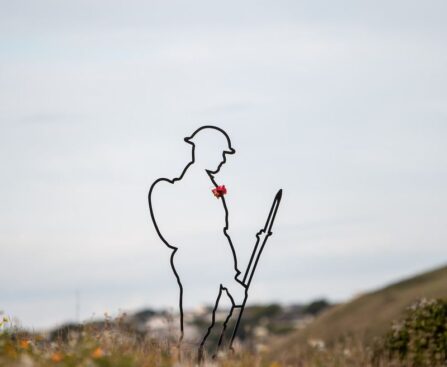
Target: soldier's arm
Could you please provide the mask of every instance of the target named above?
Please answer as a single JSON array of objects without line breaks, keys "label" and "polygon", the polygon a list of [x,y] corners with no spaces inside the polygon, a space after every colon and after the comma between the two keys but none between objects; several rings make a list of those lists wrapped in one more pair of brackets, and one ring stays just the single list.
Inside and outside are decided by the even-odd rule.
[{"label": "soldier's arm", "polygon": [[234,261],[234,268],[236,272],[236,276],[240,274],[240,269],[239,271],[238,266],[237,257],[234,245],[231,237],[229,233],[228,229],[224,229],[224,234],[228,241],[229,246],[231,250]]}]

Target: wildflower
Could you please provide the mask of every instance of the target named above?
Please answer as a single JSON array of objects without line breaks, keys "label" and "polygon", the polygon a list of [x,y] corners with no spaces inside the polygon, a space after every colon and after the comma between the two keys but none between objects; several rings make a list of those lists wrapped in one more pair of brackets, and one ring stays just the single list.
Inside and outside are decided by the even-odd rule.
[{"label": "wildflower", "polygon": [[63,357],[63,355],[59,352],[54,352],[51,357],[51,361],[55,363],[57,363],[61,361],[62,361]]},{"label": "wildflower", "polygon": [[99,347],[97,347],[91,354],[92,358],[96,359],[102,357],[104,355],[104,351]]},{"label": "wildflower", "polygon": [[322,351],[325,349],[325,344],[323,340],[319,339],[312,339],[308,340],[308,343],[311,347],[316,349]]},{"label": "wildflower", "polygon": [[212,192],[216,198],[219,198],[226,194],[227,194],[227,190],[225,186],[226,185],[221,185],[223,186],[217,186],[216,188],[212,189]]},{"label": "wildflower", "polygon": [[26,350],[28,349],[30,344],[30,340],[28,339],[21,339],[19,343],[19,344],[21,348]]}]

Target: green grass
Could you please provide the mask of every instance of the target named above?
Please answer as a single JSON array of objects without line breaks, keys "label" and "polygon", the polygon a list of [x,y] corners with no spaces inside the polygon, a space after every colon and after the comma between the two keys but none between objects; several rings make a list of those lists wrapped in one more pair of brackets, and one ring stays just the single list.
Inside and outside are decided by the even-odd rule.
[{"label": "green grass", "polygon": [[447,266],[446,266],[388,286],[384,288],[361,296],[347,303],[336,306],[322,313],[317,319],[304,329],[296,332],[275,345],[272,352],[274,356],[282,355],[285,359],[299,346],[305,345],[310,340],[321,340],[329,347],[352,340],[365,346],[371,345],[374,339],[384,334],[389,328],[393,320],[399,319],[407,307],[416,300],[422,298],[434,298],[447,299]]},{"label": "green grass", "polygon": [[[42,335],[30,333],[10,326],[6,317],[4,322],[0,322],[0,367],[145,367],[188,367],[197,366],[197,358],[196,349],[179,348],[176,342],[169,340],[159,340],[153,339],[149,336],[142,336],[131,332],[122,324],[120,319],[110,320],[100,325],[86,325],[52,340]],[[351,367],[385,367],[398,365],[385,364],[371,365],[371,353],[359,343],[352,343],[348,345],[336,345],[330,349],[308,346],[300,346],[294,349],[288,360],[284,358],[277,358],[248,349],[240,349],[235,352],[228,352],[220,354],[216,360],[207,355],[202,367],[278,367],[295,366],[318,367],[326,366]]]},{"label": "green grass", "polygon": [[[127,328],[121,316],[114,320],[106,319],[106,322],[99,325],[87,324],[62,335],[54,340],[39,334],[25,331],[11,325],[7,317],[1,316],[0,323],[0,367],[7,367],[85,367],[177,367],[181,366],[190,367],[197,365],[197,348],[185,347],[180,348],[177,342],[173,340],[158,340],[150,337],[150,335],[142,336],[131,331]],[[210,356],[206,356],[205,365],[224,367],[246,367],[251,366],[270,367],[272,363],[262,360],[261,356],[243,351],[223,355],[214,360]]]},{"label": "green grass", "polygon": [[[81,335],[73,335],[66,340],[55,342],[49,342],[39,335],[31,335],[17,331],[0,334],[0,366],[5,367],[142,367],[190,367],[197,366],[196,352],[181,350],[173,342],[152,340],[150,338],[140,339],[134,337],[116,329],[103,329],[101,330],[82,330]],[[353,345],[349,348],[337,346],[331,349],[320,350],[316,348],[295,349],[291,361],[271,359],[259,353],[248,351],[240,351],[219,356],[216,360],[207,357],[202,366],[207,367],[278,367],[295,366],[318,367],[326,366],[353,367],[386,367],[390,364],[371,366],[369,352],[360,345]]]}]

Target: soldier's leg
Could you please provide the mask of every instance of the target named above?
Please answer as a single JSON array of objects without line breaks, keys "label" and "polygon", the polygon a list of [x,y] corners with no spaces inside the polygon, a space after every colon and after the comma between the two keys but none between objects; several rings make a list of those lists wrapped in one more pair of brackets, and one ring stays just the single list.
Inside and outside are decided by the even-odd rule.
[{"label": "soldier's leg", "polygon": [[224,345],[228,344],[229,339],[227,329],[232,329],[230,326],[235,323],[234,322],[235,317],[233,316],[235,312],[235,307],[234,302],[232,298],[228,292],[226,288],[224,290],[225,297],[230,305],[231,306],[226,309],[229,310],[229,311],[221,327],[219,338],[217,345],[216,351],[213,357],[214,358],[216,357],[220,350],[222,350]]},{"label": "soldier's leg", "polygon": [[200,343],[199,348],[199,361],[203,360],[205,347],[206,343],[209,338],[212,331],[213,330],[217,320],[216,319],[218,309],[221,303],[221,299],[223,291],[223,290],[222,286],[219,286],[218,291],[217,297],[214,304],[211,314],[207,315],[208,322],[207,324],[209,325]]},{"label": "soldier's leg", "polygon": [[223,347],[229,345],[231,339],[232,333],[239,316],[242,304],[246,301],[247,295],[247,291],[245,286],[241,282],[233,278],[227,282],[228,286],[223,288],[225,290],[225,294],[230,301],[231,305],[230,310],[222,326],[222,328],[218,343],[217,350],[223,349]]},{"label": "soldier's leg", "polygon": [[171,255],[170,262],[171,267],[179,287],[179,339],[179,343],[180,345],[182,341],[184,336],[184,328],[183,307],[183,301],[184,289],[179,272],[176,265],[174,261],[176,256],[175,257],[176,251],[173,251]]},{"label": "soldier's leg", "polygon": [[[204,335],[205,335],[207,328],[201,327],[202,322],[196,323],[194,319],[198,316],[192,313],[200,306],[196,298],[192,295],[190,287],[188,287],[188,282],[183,282],[181,296],[181,308],[183,312],[182,320],[183,328],[182,339],[180,345],[180,353],[181,357],[180,360],[190,360],[198,358],[197,354]],[[205,320],[208,320],[207,316]]]}]

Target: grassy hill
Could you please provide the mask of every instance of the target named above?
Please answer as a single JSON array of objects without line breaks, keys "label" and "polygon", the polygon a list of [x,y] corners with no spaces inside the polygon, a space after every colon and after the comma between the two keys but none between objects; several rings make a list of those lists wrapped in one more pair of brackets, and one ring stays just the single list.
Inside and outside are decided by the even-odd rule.
[{"label": "grassy hill", "polygon": [[346,337],[353,337],[353,339],[369,342],[376,336],[382,335],[389,327],[392,321],[400,318],[406,307],[419,298],[447,298],[447,266],[422,274],[388,286],[384,288],[361,296],[347,303],[336,306],[323,313],[312,323],[306,328],[297,332],[279,344],[275,351],[290,350],[298,344],[306,343],[311,339],[320,339],[330,345]]}]

